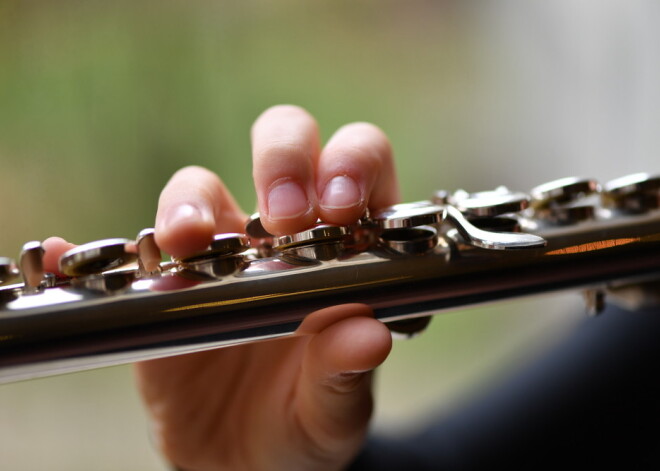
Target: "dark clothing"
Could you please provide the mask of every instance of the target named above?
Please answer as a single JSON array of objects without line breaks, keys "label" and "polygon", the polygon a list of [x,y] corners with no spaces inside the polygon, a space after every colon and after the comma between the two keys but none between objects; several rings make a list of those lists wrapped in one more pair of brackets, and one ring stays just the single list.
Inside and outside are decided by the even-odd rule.
[{"label": "dark clothing", "polygon": [[632,313],[609,307],[601,316],[587,319],[566,339],[550,352],[515,375],[487,392],[470,405],[415,435],[404,439],[372,438],[350,469],[354,471],[379,470],[465,470],[488,469],[501,466],[505,469],[574,469],[578,466],[592,470],[595,466],[625,464],[626,469],[660,469],[660,385],[658,364],[660,360],[660,312],[649,311]]}]

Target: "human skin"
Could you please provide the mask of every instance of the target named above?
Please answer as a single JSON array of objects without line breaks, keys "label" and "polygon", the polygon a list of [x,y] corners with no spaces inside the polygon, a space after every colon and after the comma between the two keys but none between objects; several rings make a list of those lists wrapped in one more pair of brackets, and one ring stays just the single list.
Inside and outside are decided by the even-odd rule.
[{"label": "human skin", "polygon": [[[386,359],[392,345],[389,330],[373,317],[368,306],[353,304],[332,307],[310,314],[292,337],[144,362],[135,365],[136,380],[153,425],[153,437],[162,454],[178,468],[190,471],[248,470],[306,470],[331,471],[344,469],[358,452],[364,440],[372,410],[372,371]],[[396,203],[399,197],[391,147],[383,131],[368,123],[353,123],[340,128],[322,148],[317,124],[311,115],[297,106],[281,105],[266,110],[252,126],[253,174],[262,223],[269,232],[278,235],[296,233],[312,225],[319,218],[330,223],[345,225],[355,222],[367,208],[374,209]],[[163,251],[177,258],[205,249],[216,232],[243,232],[246,217],[217,175],[201,167],[186,167],[175,173],[160,195],[155,227],[156,242]],[[74,246],[58,237],[44,241],[46,270],[55,271],[60,254]]]}]

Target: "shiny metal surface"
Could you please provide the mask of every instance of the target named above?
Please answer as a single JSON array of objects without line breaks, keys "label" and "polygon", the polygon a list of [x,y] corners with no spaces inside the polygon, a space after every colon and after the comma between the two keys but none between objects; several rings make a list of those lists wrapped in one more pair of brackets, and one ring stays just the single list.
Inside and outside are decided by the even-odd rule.
[{"label": "shiny metal surface", "polygon": [[582,196],[587,196],[600,190],[598,182],[592,179],[573,177],[566,177],[543,184],[536,187],[531,190],[531,195],[533,199],[533,204],[536,208],[540,206],[545,207],[551,204],[564,203],[573,201]]},{"label": "shiny metal surface", "polygon": [[554,207],[540,211],[538,211],[539,218],[547,222],[558,225],[567,225],[574,224],[594,218],[596,214],[596,207],[590,204],[567,204],[555,207]]},{"label": "shiny metal surface", "polygon": [[262,239],[273,238],[274,236],[265,230],[261,222],[260,215],[258,212],[252,214],[249,218],[246,224],[245,229],[246,233],[251,237],[257,239]]},{"label": "shiny metal surface", "polygon": [[182,260],[182,262],[192,262],[198,260],[234,255],[239,254],[247,250],[250,246],[250,240],[245,234],[239,233],[227,233],[223,234],[216,234],[208,247],[203,251],[195,254]]},{"label": "shiny metal surface", "polygon": [[635,193],[650,192],[656,192],[660,191],[660,177],[650,175],[646,173],[636,173],[612,180],[605,184],[604,192],[612,196],[617,197],[623,196]]},{"label": "shiny metal surface", "polygon": [[526,249],[537,248],[545,245],[545,240],[538,235],[521,233],[498,232],[486,231],[478,228],[469,222],[458,209],[451,206],[446,206],[446,220],[452,223],[469,244],[485,249],[496,250]]},{"label": "shiny metal surface", "polygon": [[615,179],[606,184],[601,196],[603,206],[626,212],[640,213],[653,210],[660,208],[660,177],[651,175],[644,173],[639,173]]},{"label": "shiny metal surface", "polygon": [[284,248],[293,246],[306,245],[314,243],[320,243],[338,240],[347,234],[347,229],[342,226],[320,223],[309,229],[295,234],[280,236],[275,239],[275,248]]},{"label": "shiny metal surface", "polygon": [[66,252],[59,260],[59,268],[62,273],[68,276],[81,276],[98,273],[119,267],[137,260],[137,248],[134,242],[130,240],[121,238],[114,238],[97,241],[82,245]]},{"label": "shiny metal surface", "polygon": [[521,212],[529,206],[530,198],[525,193],[517,192],[512,192],[505,187],[499,187],[498,189],[491,191],[472,193],[463,192],[454,194],[452,200],[457,209],[469,217],[493,217],[509,213]]},{"label": "shiny metal surface", "polygon": [[19,268],[23,278],[24,285],[32,290],[35,290],[41,286],[45,274],[42,260],[44,252],[41,242],[37,241],[32,241],[24,244],[19,257]]},{"label": "shiny metal surface", "polygon": [[[594,312],[602,306],[602,293],[611,288],[645,286],[651,280],[660,279],[660,211],[629,213],[598,208],[591,219],[568,225],[554,225],[538,219],[531,209],[514,215],[522,232],[499,232],[493,224],[488,231],[474,227],[455,206],[423,202],[402,206],[414,216],[433,206],[437,221],[428,228],[414,226],[409,234],[392,233],[378,226],[377,220],[365,220],[359,225],[330,233],[330,238],[308,237],[264,257],[257,246],[236,255],[231,251],[188,262],[162,262],[160,272],[145,277],[135,265],[60,280],[33,293],[20,283],[0,287],[0,382],[197,351],[293,334],[306,316],[321,309],[343,303],[363,303],[369,305],[382,322],[394,323],[409,336],[426,323],[415,319],[469,305],[564,289],[588,289],[593,295],[587,298]],[[92,243],[91,247],[106,247],[108,242]],[[419,237],[422,245],[408,244]],[[412,224],[417,221],[410,218],[401,224]],[[437,242],[429,234],[435,230]]]},{"label": "shiny metal surface", "polygon": [[438,245],[438,239],[437,230],[430,226],[418,226],[420,227],[392,229],[385,231],[380,235],[380,239],[384,246],[397,253],[410,255],[423,254],[432,250]]},{"label": "shiny metal surface", "polygon": [[393,229],[439,224],[444,220],[445,206],[441,205],[433,204],[429,201],[420,201],[418,202],[398,204],[380,210],[373,214],[373,220],[383,229]]},{"label": "shiny metal surface", "polygon": [[532,200],[531,205],[534,209],[535,217],[548,223],[558,225],[570,225],[594,218],[599,202],[598,194],[602,191],[599,183],[592,179],[569,177],[560,179],[538,186],[532,190]]}]

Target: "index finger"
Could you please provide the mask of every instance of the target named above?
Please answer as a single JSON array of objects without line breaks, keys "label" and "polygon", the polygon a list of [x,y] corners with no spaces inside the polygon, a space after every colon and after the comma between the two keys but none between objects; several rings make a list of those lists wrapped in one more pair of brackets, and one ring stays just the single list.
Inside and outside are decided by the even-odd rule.
[{"label": "index finger", "polygon": [[203,167],[191,166],[177,171],[166,185],[161,193],[156,217],[155,234],[157,244],[162,250],[176,258],[185,257],[206,248],[216,233],[227,232],[243,232],[246,217],[218,176]]}]

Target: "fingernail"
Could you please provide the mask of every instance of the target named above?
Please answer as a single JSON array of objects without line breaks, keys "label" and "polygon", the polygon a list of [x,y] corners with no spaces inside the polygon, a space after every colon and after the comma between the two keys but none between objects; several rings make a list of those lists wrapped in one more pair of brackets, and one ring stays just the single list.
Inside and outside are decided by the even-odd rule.
[{"label": "fingernail", "polygon": [[301,216],[309,211],[310,205],[306,194],[300,185],[293,181],[289,180],[283,180],[272,187],[268,195],[268,213],[270,220],[292,219]]},{"label": "fingernail", "polygon": [[355,180],[347,176],[336,176],[329,181],[324,190],[321,199],[320,205],[325,209],[342,209],[354,207],[362,203],[362,199],[360,190]]},{"label": "fingernail", "polygon": [[190,204],[183,204],[171,208],[165,219],[165,227],[171,227],[192,222],[206,222],[213,223],[213,217],[210,208],[202,207]]}]

